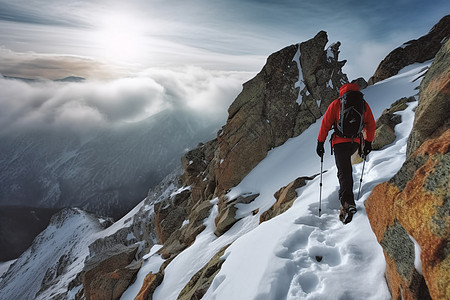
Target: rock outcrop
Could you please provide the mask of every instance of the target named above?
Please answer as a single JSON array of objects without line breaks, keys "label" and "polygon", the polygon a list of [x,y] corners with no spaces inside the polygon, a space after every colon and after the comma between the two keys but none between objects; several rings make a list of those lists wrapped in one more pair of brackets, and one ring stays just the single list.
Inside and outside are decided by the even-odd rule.
[{"label": "rock outcrop", "polygon": [[376,122],[376,126],[375,137],[372,144],[372,150],[379,150],[385,146],[390,144],[395,141],[395,126],[400,123],[402,120],[400,115],[394,113],[405,110],[407,107],[407,103],[416,101],[416,97],[411,97],[407,98],[402,98],[393,103],[390,108],[385,110]]},{"label": "rock outcrop", "polygon": [[430,31],[429,33],[416,40],[412,40],[405,43],[388,54],[388,55],[379,65],[373,76],[368,81],[369,85],[371,85],[395,75],[403,68],[409,65],[417,62],[421,63],[434,58],[441,47],[442,43],[450,36],[450,15],[447,15],[440,20]]},{"label": "rock outcrop", "polygon": [[216,236],[220,236],[224,233],[236,223],[239,219],[236,218],[237,207],[235,206],[238,204],[248,204],[258,197],[260,194],[251,194],[247,195],[242,195],[231,201],[225,201],[228,199],[225,197],[221,198],[218,204],[219,210],[219,214],[215,220],[216,228],[215,232],[214,232]]},{"label": "rock outcrop", "polygon": [[[450,104],[449,89],[449,64],[450,40],[441,49],[422,82],[414,125],[408,144],[407,159],[398,173],[389,181],[376,186],[365,204],[370,223],[384,251],[387,264],[386,269],[386,277],[393,299],[450,299],[450,258],[449,254],[450,240],[450,189],[448,184],[450,176],[450,156],[449,152],[450,140],[450,131],[448,109]],[[421,269],[414,261],[421,260]],[[417,253],[415,243],[420,247],[421,251]],[[422,133],[428,131],[428,136]],[[438,112],[439,108],[444,110]]]},{"label": "rock outcrop", "polygon": [[221,258],[223,257],[225,250],[230,246],[228,245],[223,248],[200,270],[194,275],[188,283],[183,289],[177,299],[178,300],[182,300],[201,299],[204,295],[210,286],[213,280],[220,270],[222,265],[225,260]]},{"label": "rock outcrop", "polygon": [[291,207],[298,196],[296,190],[301,187],[306,185],[307,181],[314,179],[317,175],[309,177],[300,177],[296,179],[287,185],[281,188],[274,195],[276,201],[274,205],[268,210],[261,214],[260,219],[260,223],[267,221],[278,215],[279,215],[286,211]]},{"label": "rock outcrop", "polygon": [[133,245],[128,247],[121,246],[117,246],[106,251],[102,255],[98,255],[86,262],[83,272],[82,279],[83,286],[86,299],[120,299],[122,294],[134,280],[136,275],[140,268],[140,263],[137,262],[133,263],[138,249],[138,245]]}]

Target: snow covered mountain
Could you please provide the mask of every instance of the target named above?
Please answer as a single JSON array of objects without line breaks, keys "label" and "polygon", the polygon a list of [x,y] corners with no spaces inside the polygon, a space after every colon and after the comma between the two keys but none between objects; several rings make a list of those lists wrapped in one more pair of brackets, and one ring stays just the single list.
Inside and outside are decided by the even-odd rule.
[{"label": "snow covered mountain", "polygon": [[82,139],[75,133],[44,130],[20,135],[1,136],[0,151],[0,205],[22,205],[58,208],[75,206],[106,216],[121,217],[146,196],[149,187],[156,185],[168,174],[179,165],[179,158],[187,149],[196,146],[198,142],[212,138],[219,127],[216,121],[212,121],[184,111],[176,110],[167,110],[140,122],[127,124],[116,128],[101,131],[86,140]]},{"label": "snow covered mountain", "polygon": [[[420,104],[418,88],[433,61],[406,66],[396,75],[365,88],[363,92],[376,118],[386,115],[384,111],[392,106],[388,119],[396,119],[393,139],[371,153],[363,168],[363,163],[354,164],[355,194],[359,190],[358,179],[363,175],[360,197],[357,201],[357,213],[350,224],[344,225],[339,221],[338,183],[333,158],[326,147],[321,207],[322,215],[318,216],[319,203],[320,161],[314,150],[321,120],[320,113],[324,111],[343,76],[325,80],[309,72],[310,65],[330,75],[342,67],[335,56],[322,47],[328,42],[325,34],[319,33],[312,42],[320,48],[317,56],[305,55],[308,43],[290,46],[270,57],[262,72],[244,85],[244,90],[229,109],[229,119],[216,138],[185,154],[182,160],[183,174],[175,172],[151,190],[146,199],[113,225],[78,209],[67,209],[54,216],[49,227],[40,234],[30,248],[14,262],[0,280],[0,299],[169,299],[391,299],[391,287],[386,281],[386,252],[371,227],[365,204],[375,186],[392,178],[401,168],[407,157],[408,138],[413,127],[415,110]],[[411,237],[413,267],[422,275],[420,243]],[[450,42],[447,42],[444,60],[448,61]],[[286,67],[285,73],[272,66]],[[302,123],[307,118],[312,125]],[[265,101],[261,106],[255,99]],[[326,91],[319,95],[321,87]]]}]

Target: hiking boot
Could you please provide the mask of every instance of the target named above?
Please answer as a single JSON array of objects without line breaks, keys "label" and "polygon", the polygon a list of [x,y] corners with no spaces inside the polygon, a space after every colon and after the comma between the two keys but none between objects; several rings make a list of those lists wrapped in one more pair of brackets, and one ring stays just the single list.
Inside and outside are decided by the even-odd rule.
[{"label": "hiking boot", "polygon": [[354,205],[349,205],[346,203],[343,204],[345,205],[340,207],[339,218],[342,223],[347,224],[351,222],[354,214],[357,212],[356,206]]},{"label": "hiking boot", "polygon": [[348,210],[347,210],[349,214],[352,213],[350,214],[354,214],[358,211],[357,210],[355,205],[349,205]]}]

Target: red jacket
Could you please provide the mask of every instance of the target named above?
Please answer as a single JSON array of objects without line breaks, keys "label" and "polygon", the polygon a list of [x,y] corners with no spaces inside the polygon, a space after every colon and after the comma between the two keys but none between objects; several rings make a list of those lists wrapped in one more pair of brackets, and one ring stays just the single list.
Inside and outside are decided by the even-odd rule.
[{"label": "red jacket", "polygon": [[[325,142],[329,131],[335,123],[336,124],[339,118],[341,103],[339,97],[329,105],[322,121],[321,126],[318,137],[318,142]],[[364,117],[363,116],[364,123],[364,127],[365,139],[370,142],[373,142],[376,126],[376,124],[371,110],[369,106],[366,101]],[[349,83],[342,86],[339,91],[340,97],[341,97],[348,91],[359,91],[359,85]],[[348,142],[352,142],[352,138],[344,138],[333,134],[332,145],[340,143]],[[360,143],[360,138],[354,138],[353,141],[359,143]]]}]

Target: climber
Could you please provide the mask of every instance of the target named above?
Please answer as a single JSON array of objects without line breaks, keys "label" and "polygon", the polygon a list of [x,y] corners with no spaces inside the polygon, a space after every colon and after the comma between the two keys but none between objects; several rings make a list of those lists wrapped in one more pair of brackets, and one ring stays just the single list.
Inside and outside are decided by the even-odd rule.
[{"label": "climber", "polygon": [[340,220],[345,224],[349,223],[356,212],[356,208],[353,191],[353,179],[351,157],[358,149],[361,157],[365,159],[372,149],[371,144],[374,138],[376,124],[373,115],[369,106],[364,100],[358,84],[347,83],[342,86],[339,91],[339,98],[333,101],[327,109],[322,121],[318,137],[316,152],[322,159],[325,152],[324,143],[327,137],[329,130],[333,128],[334,132],[331,137],[331,155],[334,151],[336,165],[338,170],[337,175],[340,184],[339,195],[339,199],[341,204],[339,216]]}]

